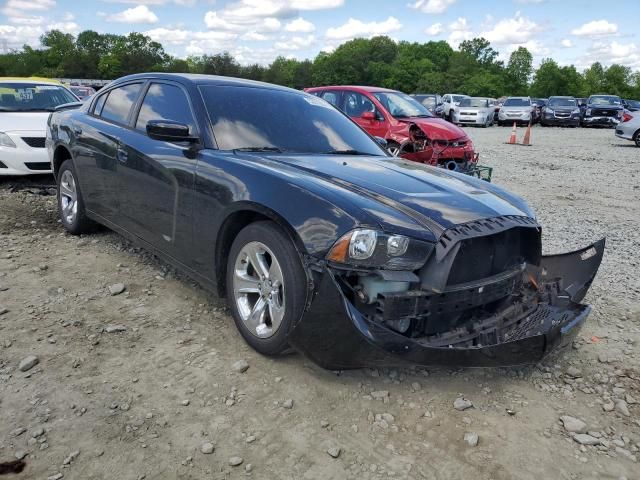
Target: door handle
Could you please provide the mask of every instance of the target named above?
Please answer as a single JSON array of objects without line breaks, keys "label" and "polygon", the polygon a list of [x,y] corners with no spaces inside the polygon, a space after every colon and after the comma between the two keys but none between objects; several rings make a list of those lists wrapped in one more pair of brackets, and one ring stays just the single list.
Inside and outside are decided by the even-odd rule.
[{"label": "door handle", "polygon": [[128,159],[128,153],[124,147],[123,143],[118,142],[116,153],[116,157],[119,162],[122,163],[126,163]]}]

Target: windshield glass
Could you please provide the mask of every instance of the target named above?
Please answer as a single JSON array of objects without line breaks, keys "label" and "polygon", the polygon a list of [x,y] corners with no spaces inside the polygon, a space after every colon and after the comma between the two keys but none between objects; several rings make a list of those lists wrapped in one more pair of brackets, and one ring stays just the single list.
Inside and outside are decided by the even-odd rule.
[{"label": "windshield glass", "polygon": [[634,100],[628,100],[627,103],[630,106],[634,108],[640,108],[640,101]]},{"label": "windshield glass", "polygon": [[315,154],[345,152],[387,156],[383,149],[369,136],[347,117],[327,102],[313,95],[273,89],[238,86],[211,86],[200,87],[211,121],[216,142],[220,150],[232,150],[237,149],[262,151],[308,153]]},{"label": "windshield glass", "polygon": [[464,95],[452,95],[452,98],[453,102],[459,102],[463,99],[468,97]]},{"label": "windshield glass", "polygon": [[460,101],[459,107],[472,107],[483,108],[488,106],[488,102],[487,99],[483,98],[465,98]]},{"label": "windshield glass", "polygon": [[603,96],[593,96],[589,98],[589,103],[595,105],[621,105],[621,99],[616,96],[607,96],[601,95]]},{"label": "windshield glass", "polygon": [[47,84],[29,83],[0,83],[0,111],[5,112],[48,111],[52,111],[58,106],[66,103],[77,102],[77,98],[67,90],[61,86]]},{"label": "windshield glass", "polygon": [[430,117],[433,115],[423,105],[408,95],[398,92],[378,92],[373,94],[375,97],[392,116],[397,117]]},{"label": "windshield glass", "polygon": [[525,98],[509,98],[505,101],[503,106],[508,107],[514,106],[519,107],[527,107],[531,106],[530,100]]},{"label": "windshield glass", "polygon": [[575,98],[550,98],[548,104],[549,107],[558,107],[562,106],[571,107],[577,107],[577,102]]},{"label": "windshield glass", "polygon": [[414,98],[418,101],[424,106],[428,108],[432,108],[436,106],[436,98],[435,96],[423,95],[416,95],[412,98]]}]

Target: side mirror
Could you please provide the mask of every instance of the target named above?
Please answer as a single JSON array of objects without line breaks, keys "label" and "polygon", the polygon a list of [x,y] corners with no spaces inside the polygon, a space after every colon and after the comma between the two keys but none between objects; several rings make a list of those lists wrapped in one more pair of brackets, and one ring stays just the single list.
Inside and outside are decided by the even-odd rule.
[{"label": "side mirror", "polygon": [[156,140],[171,142],[185,141],[193,143],[198,141],[197,137],[190,136],[190,129],[188,125],[176,122],[165,120],[152,120],[147,122],[146,131],[149,137]]},{"label": "side mirror", "polygon": [[373,136],[374,140],[383,148],[386,149],[388,144],[388,143],[384,138],[377,136]]},{"label": "side mirror", "polygon": [[367,120],[372,121],[376,119],[376,116],[374,112],[367,111],[362,113],[361,117],[363,120]]}]

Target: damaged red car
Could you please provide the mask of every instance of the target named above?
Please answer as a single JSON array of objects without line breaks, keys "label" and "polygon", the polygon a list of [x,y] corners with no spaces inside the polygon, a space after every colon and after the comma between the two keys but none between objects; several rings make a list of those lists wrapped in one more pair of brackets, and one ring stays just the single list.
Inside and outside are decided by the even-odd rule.
[{"label": "damaged red car", "polygon": [[328,86],[304,89],[306,92],[319,96],[342,111],[372,136],[383,138],[387,143],[387,149],[394,155],[422,163],[441,166],[450,170],[461,171],[466,170],[470,164],[476,164],[478,157],[472,141],[462,129],[451,123],[436,117],[425,107],[408,95],[398,91],[376,87],[362,86]]}]

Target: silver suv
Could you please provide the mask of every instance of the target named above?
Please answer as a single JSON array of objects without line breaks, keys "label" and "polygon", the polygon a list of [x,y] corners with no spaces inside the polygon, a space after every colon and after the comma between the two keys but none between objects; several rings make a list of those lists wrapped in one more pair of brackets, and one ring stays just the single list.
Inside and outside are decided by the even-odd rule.
[{"label": "silver suv", "polygon": [[499,111],[498,118],[498,123],[500,126],[505,125],[510,125],[514,122],[519,123],[528,123],[532,121],[533,104],[530,97],[508,97]]}]

